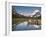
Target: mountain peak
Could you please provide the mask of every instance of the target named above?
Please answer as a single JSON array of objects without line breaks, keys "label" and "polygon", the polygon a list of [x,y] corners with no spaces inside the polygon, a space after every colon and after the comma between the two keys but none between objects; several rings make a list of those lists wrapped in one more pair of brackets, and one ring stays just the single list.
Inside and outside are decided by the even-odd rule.
[{"label": "mountain peak", "polygon": [[32,14],[30,15],[35,15],[37,13],[41,11],[38,10],[34,10]]}]

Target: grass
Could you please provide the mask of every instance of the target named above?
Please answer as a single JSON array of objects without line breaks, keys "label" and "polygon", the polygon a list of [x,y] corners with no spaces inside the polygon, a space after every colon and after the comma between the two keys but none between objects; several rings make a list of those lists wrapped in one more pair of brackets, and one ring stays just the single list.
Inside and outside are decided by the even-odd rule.
[{"label": "grass", "polygon": [[29,22],[30,19],[32,21],[29,23],[34,23],[32,24],[37,23],[38,23],[39,26],[41,23],[41,19],[37,19],[25,18],[13,18],[12,20],[12,24],[17,24],[21,23],[25,21]]}]

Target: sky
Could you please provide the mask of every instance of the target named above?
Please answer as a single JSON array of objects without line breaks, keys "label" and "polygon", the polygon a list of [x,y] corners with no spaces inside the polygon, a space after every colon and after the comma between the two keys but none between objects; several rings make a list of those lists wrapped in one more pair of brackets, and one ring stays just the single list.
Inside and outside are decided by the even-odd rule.
[{"label": "sky", "polygon": [[29,6],[31,7],[27,6],[13,6],[15,9],[17,13],[28,16],[29,15],[31,15],[35,10],[39,11],[37,10],[41,11],[41,7],[35,7],[31,6],[33,7]]}]

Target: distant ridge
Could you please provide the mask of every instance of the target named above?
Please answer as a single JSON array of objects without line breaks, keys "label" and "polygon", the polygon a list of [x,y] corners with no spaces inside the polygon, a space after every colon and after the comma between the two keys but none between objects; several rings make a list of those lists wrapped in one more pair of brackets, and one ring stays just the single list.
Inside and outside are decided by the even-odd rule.
[{"label": "distant ridge", "polygon": [[34,10],[30,16],[24,16],[24,13],[23,15],[14,11],[12,12],[12,16],[18,18],[22,18],[20,17],[24,18],[33,17],[40,17],[41,15],[40,11],[39,10],[35,10],[35,12]]}]

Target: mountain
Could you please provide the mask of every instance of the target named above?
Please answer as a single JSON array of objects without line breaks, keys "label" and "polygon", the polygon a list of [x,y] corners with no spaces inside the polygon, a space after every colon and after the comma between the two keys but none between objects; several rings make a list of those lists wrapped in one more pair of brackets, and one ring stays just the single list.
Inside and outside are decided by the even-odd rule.
[{"label": "mountain", "polygon": [[19,17],[17,18],[23,17],[24,17],[24,16],[17,13],[12,13],[13,18],[14,17]]},{"label": "mountain", "polygon": [[41,14],[39,10],[34,10],[31,15],[30,13],[28,16],[25,16],[23,13],[23,15],[19,13],[18,13],[15,11],[12,12],[12,17],[15,17],[18,18],[16,17],[20,18],[24,18],[33,17],[37,17],[41,16]]},{"label": "mountain", "polygon": [[42,13],[38,12],[33,16],[38,17],[42,15],[40,14]]},{"label": "mountain", "polygon": [[34,12],[30,15],[33,17],[37,17],[41,16],[41,14],[39,10],[37,10],[33,11]]}]

